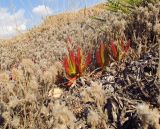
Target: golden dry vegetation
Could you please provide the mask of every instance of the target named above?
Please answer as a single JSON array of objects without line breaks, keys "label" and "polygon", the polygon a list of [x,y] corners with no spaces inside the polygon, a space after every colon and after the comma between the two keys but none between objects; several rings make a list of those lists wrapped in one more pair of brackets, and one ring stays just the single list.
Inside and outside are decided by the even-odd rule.
[{"label": "golden dry vegetation", "polygon": [[[159,58],[158,48],[160,37],[160,1],[154,4],[149,3],[144,7],[136,7],[131,16],[126,14],[110,12],[105,10],[105,5],[100,5],[74,13],[68,13],[46,18],[42,24],[21,35],[7,41],[1,40],[0,43],[0,128],[7,129],[95,129],[160,129],[160,86],[158,82],[158,71],[157,73]],[[65,72],[62,63],[63,57],[67,54],[66,41],[67,37],[72,37],[72,44],[73,49],[80,45],[84,52],[93,51],[92,58],[93,61],[90,65],[88,71],[81,77],[76,80],[70,88],[66,85],[66,80],[64,76]],[[109,63],[105,71],[100,71],[96,70],[96,61],[94,53],[95,49],[103,41],[108,47],[111,39],[117,40],[123,37],[126,42],[129,38],[131,41],[131,47],[128,54],[125,59],[117,64],[113,61]]]}]

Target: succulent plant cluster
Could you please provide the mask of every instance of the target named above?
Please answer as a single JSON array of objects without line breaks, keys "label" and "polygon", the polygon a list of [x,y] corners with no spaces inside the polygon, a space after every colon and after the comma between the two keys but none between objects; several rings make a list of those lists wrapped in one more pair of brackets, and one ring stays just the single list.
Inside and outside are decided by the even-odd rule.
[{"label": "succulent plant cluster", "polygon": [[69,55],[68,53],[68,57],[65,57],[63,63],[65,69],[66,75],[66,77],[69,81],[68,85],[71,85],[75,79],[81,76],[82,76],[82,75],[89,64],[91,59],[91,55],[89,53],[86,59],[86,61],[84,61],[84,56],[80,47],[77,49],[77,53],[75,54],[73,50],[68,49]]},{"label": "succulent plant cluster", "polygon": [[129,41],[125,44],[124,45],[124,40],[120,40],[122,41],[118,41],[118,42],[116,45],[112,40],[111,45],[111,47],[113,55],[113,58],[117,61],[121,61],[123,58],[127,53],[130,47],[130,41]]},{"label": "succulent plant cluster", "polygon": [[[85,70],[89,65],[91,62],[91,54],[90,52],[85,60],[84,57],[84,56],[80,47],[78,47],[77,52],[78,53],[76,53],[67,46],[68,54],[68,56],[64,57],[63,61],[63,65],[65,70],[65,76],[68,81],[69,79],[68,86],[71,86],[74,81],[78,78],[82,76]],[[114,60],[116,62],[120,62],[124,58],[128,51],[130,47],[130,41],[129,41],[126,43],[124,43],[124,40],[121,40],[116,42],[112,41],[111,41],[110,45],[111,47],[111,51],[110,53],[105,43],[100,43],[99,48],[96,49],[96,61],[99,67],[103,70],[105,70],[105,66],[107,66],[111,59],[109,57],[111,56]],[[70,38],[67,40],[71,42]],[[108,54],[111,53],[111,55]]]}]

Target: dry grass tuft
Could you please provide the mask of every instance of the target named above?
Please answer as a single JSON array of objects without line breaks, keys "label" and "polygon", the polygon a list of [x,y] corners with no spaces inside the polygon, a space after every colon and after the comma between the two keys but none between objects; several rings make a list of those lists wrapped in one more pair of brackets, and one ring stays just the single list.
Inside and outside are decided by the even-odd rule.
[{"label": "dry grass tuft", "polygon": [[144,129],[148,129],[150,127],[157,129],[159,129],[160,127],[159,121],[160,119],[160,115],[158,110],[156,109],[151,109],[150,110],[149,105],[145,104],[139,104],[136,109],[137,109],[137,112],[143,122],[143,127]]}]

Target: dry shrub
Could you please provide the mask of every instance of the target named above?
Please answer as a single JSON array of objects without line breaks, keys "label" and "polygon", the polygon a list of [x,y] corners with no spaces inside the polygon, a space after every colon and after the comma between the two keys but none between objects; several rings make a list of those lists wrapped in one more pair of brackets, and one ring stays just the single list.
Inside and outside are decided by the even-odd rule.
[{"label": "dry shrub", "polygon": [[90,124],[91,124],[92,128],[92,129],[96,129],[99,123],[101,123],[101,120],[99,115],[97,115],[99,114],[94,111],[90,111],[87,118],[87,123]]},{"label": "dry shrub", "polygon": [[56,102],[53,108],[53,115],[55,119],[55,123],[53,123],[57,126],[62,126],[62,125],[66,127],[69,127],[70,129],[74,129],[74,123],[76,120],[76,119],[73,113],[71,112],[73,111],[68,110],[68,108],[63,104],[58,103],[60,102]]},{"label": "dry shrub", "polygon": [[92,82],[91,85],[91,87],[86,88],[81,94],[83,97],[83,101],[86,102],[95,102],[98,107],[102,106],[103,104],[104,106],[105,98],[105,93],[103,89],[102,88],[102,84],[97,82]]},{"label": "dry shrub", "polygon": [[160,127],[160,122],[159,124],[160,116],[160,112],[156,109],[150,109],[149,106],[150,105],[148,105],[144,103],[145,104],[141,104],[137,105],[136,110],[137,108],[137,112],[143,124],[143,128],[146,129],[148,129],[150,127],[157,129],[159,129]]},{"label": "dry shrub", "polygon": [[[8,72],[2,72],[0,75],[0,88],[2,92],[1,92],[0,96],[2,104],[3,111],[1,111],[2,119],[3,117],[4,121],[0,126],[4,125],[2,126],[5,128],[37,128],[39,127],[44,128],[48,128],[49,126],[50,125],[43,121],[48,118],[49,113],[49,109],[45,106],[44,105],[47,98],[48,98],[49,100],[50,96],[48,96],[50,89],[51,91],[51,86],[49,85],[53,85],[56,80],[56,76],[59,74],[62,74],[62,67],[61,63],[57,62],[53,63],[55,64],[49,68],[49,72],[54,72],[46,79],[51,78],[53,78],[53,81],[45,85],[42,85],[41,79],[42,81],[43,73],[37,65],[32,60],[28,59],[23,59],[21,63]],[[46,118],[41,118],[40,114],[44,114]],[[53,100],[56,97],[52,97]],[[45,89],[48,88],[47,90]]]},{"label": "dry shrub", "polygon": [[139,44],[142,44],[142,49],[145,53],[147,50],[147,49],[152,48],[151,45],[153,45],[157,43],[157,39],[156,34],[158,33],[159,29],[157,27],[160,22],[159,17],[160,19],[160,12],[159,10],[160,6],[160,2],[154,3],[156,4],[149,3],[144,7],[141,6],[136,8],[133,12],[131,16],[131,18],[127,19],[127,22],[128,24],[126,28],[125,32],[128,38],[131,39],[133,47],[139,46]]},{"label": "dry shrub", "polygon": [[[59,69],[57,68],[58,66],[54,64],[55,65],[50,66],[47,70],[47,71],[44,72],[43,79],[45,84],[47,84],[47,83],[51,85],[52,84],[56,82],[56,78],[59,73]],[[61,67],[61,64],[60,65]],[[62,67],[61,68],[62,70]]]}]

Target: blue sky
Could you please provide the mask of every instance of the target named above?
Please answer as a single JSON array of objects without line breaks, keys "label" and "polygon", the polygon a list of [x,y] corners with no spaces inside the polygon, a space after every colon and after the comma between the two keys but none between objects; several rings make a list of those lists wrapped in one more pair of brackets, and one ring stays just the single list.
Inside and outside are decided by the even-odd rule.
[{"label": "blue sky", "polygon": [[0,0],[0,38],[4,38],[16,35],[18,33],[25,31],[30,28],[34,26],[39,24],[45,16],[58,14],[61,13],[71,11],[78,10],[85,7],[89,7],[105,1],[106,0]]}]

